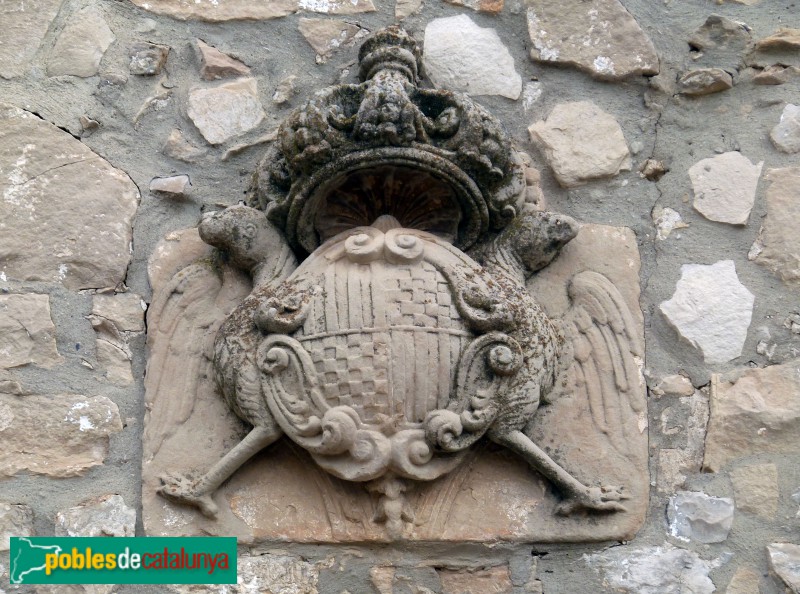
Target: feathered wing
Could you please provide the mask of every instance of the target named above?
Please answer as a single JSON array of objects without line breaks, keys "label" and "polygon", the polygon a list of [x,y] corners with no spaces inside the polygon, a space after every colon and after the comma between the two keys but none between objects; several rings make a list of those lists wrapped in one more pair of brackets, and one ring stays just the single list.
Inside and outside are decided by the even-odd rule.
[{"label": "feathered wing", "polygon": [[637,325],[625,300],[608,278],[594,271],[584,271],[572,277],[568,291],[572,305],[562,318],[566,338],[571,345],[573,358],[567,369],[564,389],[587,401],[591,418],[597,430],[606,436],[613,447],[621,454],[627,456],[629,439],[640,432],[639,423],[645,409],[644,393],[640,371],[635,358],[643,356],[643,344],[637,330]]},{"label": "feathered wing", "polygon": [[240,276],[232,269],[226,269],[210,258],[198,260],[181,270],[155,295],[148,312],[148,359],[145,378],[146,402],[145,429],[145,460],[153,459],[166,439],[189,418],[193,410],[200,382],[213,381],[212,361],[214,340],[219,327],[226,317],[250,290],[248,284],[240,278],[236,281],[223,283],[223,278]]}]

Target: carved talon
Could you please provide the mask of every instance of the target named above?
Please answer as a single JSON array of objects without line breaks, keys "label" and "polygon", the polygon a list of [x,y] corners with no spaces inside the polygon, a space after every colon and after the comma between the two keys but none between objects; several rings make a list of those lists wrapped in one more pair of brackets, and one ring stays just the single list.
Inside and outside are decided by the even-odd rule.
[{"label": "carved talon", "polygon": [[209,494],[198,494],[196,490],[197,481],[181,476],[166,476],[160,478],[162,485],[157,491],[159,495],[175,503],[192,506],[196,508],[205,516],[212,519],[216,518],[218,511],[218,507]]},{"label": "carved talon", "polygon": [[557,506],[556,511],[557,515],[567,516],[572,514],[577,511],[582,510],[604,512],[615,512],[626,511],[626,507],[620,502],[631,498],[624,491],[624,487],[608,486],[600,487],[588,487],[583,490],[569,496]]}]

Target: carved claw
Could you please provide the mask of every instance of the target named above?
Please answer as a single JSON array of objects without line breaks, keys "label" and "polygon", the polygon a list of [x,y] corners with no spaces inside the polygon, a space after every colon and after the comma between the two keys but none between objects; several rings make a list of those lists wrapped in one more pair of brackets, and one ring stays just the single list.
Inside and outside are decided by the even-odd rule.
[{"label": "carved claw", "polygon": [[624,487],[608,486],[600,487],[588,487],[569,496],[557,506],[556,511],[557,515],[567,516],[572,514],[577,511],[581,510],[605,512],[615,512],[626,511],[626,507],[620,502],[631,498],[624,491]]},{"label": "carved claw", "polygon": [[160,477],[162,485],[157,491],[159,495],[174,503],[191,506],[196,508],[205,516],[212,519],[216,518],[218,511],[218,507],[209,494],[202,494],[197,492],[197,485],[198,481],[181,476],[173,476],[169,475]]}]

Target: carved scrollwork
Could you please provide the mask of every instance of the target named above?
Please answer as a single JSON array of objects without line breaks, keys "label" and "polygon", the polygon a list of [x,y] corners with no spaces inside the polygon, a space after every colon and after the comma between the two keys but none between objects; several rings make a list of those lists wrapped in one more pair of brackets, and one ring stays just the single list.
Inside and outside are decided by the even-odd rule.
[{"label": "carved scrollwork", "polygon": [[431,411],[424,422],[427,440],[443,451],[450,452],[460,451],[471,446],[487,431],[497,416],[499,409],[495,396],[513,375],[522,367],[523,354],[518,342],[504,333],[492,332],[473,340],[462,353],[456,377],[456,392],[447,409]]},{"label": "carved scrollwork", "polygon": [[424,254],[425,249],[423,240],[419,237],[404,230],[392,229],[385,234],[385,256],[387,261],[396,264],[411,264],[420,261]]},{"label": "carved scrollwork", "polygon": [[346,255],[351,261],[363,264],[379,259],[383,256],[384,240],[384,234],[377,229],[361,227],[357,232],[352,234],[345,240],[344,245]]},{"label": "carved scrollwork", "polygon": [[262,372],[262,386],[268,407],[275,419],[284,431],[296,442],[303,447],[309,449],[318,449],[323,437],[322,416],[328,407],[318,389],[318,383],[311,358],[299,342],[289,336],[281,335],[270,335],[262,341],[258,348],[256,358],[257,364]]}]

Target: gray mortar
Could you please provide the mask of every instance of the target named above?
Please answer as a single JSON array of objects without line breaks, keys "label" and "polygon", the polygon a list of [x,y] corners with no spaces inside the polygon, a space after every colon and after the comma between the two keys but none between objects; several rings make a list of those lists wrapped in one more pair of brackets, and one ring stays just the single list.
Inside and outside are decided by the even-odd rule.
[{"label": "gray mortar", "polygon": [[[642,304],[646,322],[647,367],[651,378],[686,371],[696,386],[708,384],[711,369],[678,337],[658,311],[658,304],[672,295],[682,264],[734,259],[741,282],[756,296],[753,320],[741,358],[712,370],[782,362],[795,357],[800,341],[782,326],[784,318],[800,309],[798,295],[762,267],[746,260],[765,210],[765,182],[760,182],[750,223],[742,228],[708,221],[692,209],[687,169],[699,159],[738,148],[754,162],[765,161],[765,169],[796,164],[798,158],[776,152],[767,133],[777,123],[783,104],[800,96],[798,80],[776,87],[741,84],[724,93],[700,98],[667,99],[662,113],[646,108],[643,98],[649,87],[645,77],[618,83],[598,82],[577,71],[533,64],[527,56],[528,38],[524,15],[509,2],[501,16],[490,16],[428,0],[421,12],[402,24],[420,40],[430,19],[464,13],[481,26],[497,28],[525,82],[537,78],[545,92],[528,114],[518,102],[496,97],[476,98],[506,124],[518,147],[529,151],[537,162],[549,208],[588,222],[631,227],[636,233],[642,260]],[[162,156],[161,147],[176,122],[193,144],[207,145],[186,117],[185,95],[199,81],[195,37],[237,57],[252,68],[268,118],[258,129],[228,144],[243,143],[275,128],[281,119],[315,90],[343,79],[355,82],[355,48],[337,51],[324,66],[314,64],[314,53],[297,30],[297,23],[302,13],[271,21],[221,23],[183,22],[145,12],[127,1],[67,0],[46,36],[31,77],[2,82],[0,99],[33,112],[80,137],[79,117],[86,114],[100,121],[101,128],[81,141],[131,177],[143,195],[135,223],[133,256],[125,284],[150,301],[145,265],[157,241],[167,232],[197,224],[202,211],[241,200],[265,145],[250,148],[222,163],[224,148],[209,147],[207,156],[190,165]],[[112,439],[107,462],[79,477],[60,480],[26,474],[0,482],[0,499],[33,506],[37,535],[52,534],[55,513],[100,493],[117,492],[141,513],[139,496],[143,407],[144,339],[133,343],[135,385],[129,388],[107,387],[80,363],[82,356],[93,362],[94,334],[86,317],[91,310],[90,296],[48,284],[9,282],[11,292],[49,292],[63,364],[47,372],[31,368],[14,370],[19,380],[29,391],[45,394],[72,393],[109,396],[118,406],[126,428]],[[600,578],[581,558],[603,547],[510,545],[488,546],[305,546],[277,543],[274,547],[316,561],[332,556],[345,563],[343,572],[337,567],[321,570],[319,594],[372,593],[368,570],[375,564],[397,564],[424,578],[417,564],[476,567],[510,562],[515,594],[523,594],[534,554],[538,559],[538,576],[548,594],[604,591]],[[543,159],[528,140],[527,125],[546,116],[558,102],[590,99],[618,119],[629,145],[641,145],[631,172],[569,191],[559,187]],[[673,76],[690,63],[687,39],[713,12],[748,23],[755,39],[770,35],[779,26],[798,26],[800,10],[793,1],[766,1],[756,7],[691,0],[673,1],[623,0],[660,52],[662,76]],[[101,78],[45,77],[45,57],[69,15],[91,3],[101,8],[117,39],[104,57],[100,72],[127,75],[127,50],[134,42],[143,40],[172,46],[165,75],[152,77],[129,76],[125,86],[97,88]],[[799,541],[795,504],[786,498],[774,523],[739,514],[727,542],[713,545],[681,544],[709,560],[732,551],[738,560],[766,570],[765,544],[780,540]],[[665,498],[653,492],[648,520],[635,541],[636,546],[659,545],[666,539]],[[192,178],[191,198],[171,201],[151,195],[147,188],[152,177],[186,173]],[[670,206],[691,226],[681,231],[681,238],[657,242],[650,214],[654,206]],[[163,111],[145,115],[136,130],[130,122],[162,77],[174,85],[174,101]],[[378,0],[379,12],[340,18],[373,30],[394,22],[394,2]],[[726,474],[693,476],[686,486],[719,496],[733,496]],[[650,156],[667,162],[671,169],[657,184],[640,178],[635,168]],[[770,457],[777,460],[782,491],[800,486],[800,471],[793,459]],[[297,95],[285,106],[274,106],[270,99],[279,80],[295,73]],[[778,347],[772,362],[755,352],[761,326],[767,327]],[[722,592],[737,564],[727,562],[710,574]],[[119,586],[115,593],[162,593],[162,586]],[[761,594],[779,594],[782,590],[776,579],[763,578]],[[663,404],[651,403],[650,426],[656,428]],[[156,23],[152,33],[136,32],[146,19]],[[743,105],[755,106],[748,117],[737,117]],[[34,588],[12,588],[8,591],[33,592]],[[0,563],[8,566],[7,552]]]}]

